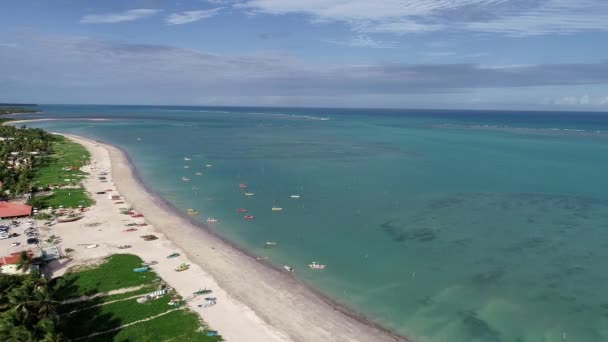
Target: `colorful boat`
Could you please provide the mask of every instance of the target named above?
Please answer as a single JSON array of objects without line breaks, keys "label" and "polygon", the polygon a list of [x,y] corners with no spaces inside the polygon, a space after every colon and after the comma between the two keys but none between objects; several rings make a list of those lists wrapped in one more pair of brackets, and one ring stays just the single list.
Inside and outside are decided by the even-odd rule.
[{"label": "colorful boat", "polygon": [[247,210],[242,208],[239,208],[237,209],[236,210],[237,213],[242,213],[247,212]]},{"label": "colorful boat", "polygon": [[143,272],[147,272],[150,268],[147,266],[143,266],[145,267],[134,268],[133,271],[139,273]]},{"label": "colorful boat", "polygon": [[245,220],[252,220],[256,218],[252,215],[247,215],[243,217]]},{"label": "colorful boat", "polygon": [[239,183],[239,188],[242,188],[243,189],[248,187],[246,184],[242,183],[240,185]]},{"label": "colorful boat", "polygon": [[199,214],[197,213],[199,212],[195,210],[191,208],[190,207],[187,211],[187,214],[192,216],[193,215]]}]

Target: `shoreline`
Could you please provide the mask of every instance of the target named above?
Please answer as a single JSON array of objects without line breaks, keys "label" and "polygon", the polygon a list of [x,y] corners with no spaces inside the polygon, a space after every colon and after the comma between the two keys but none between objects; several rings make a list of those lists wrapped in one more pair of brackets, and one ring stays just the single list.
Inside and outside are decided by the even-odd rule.
[{"label": "shoreline", "polygon": [[[233,298],[274,331],[273,337],[282,336],[277,340],[310,341],[391,341],[411,342],[374,322],[305,284],[271,264],[258,261],[252,254],[217,234],[211,229],[187,216],[161,197],[157,195],[143,182],[126,151],[112,145],[82,137],[68,134],[62,135],[90,149],[89,144],[99,145],[108,152],[111,161],[112,179],[118,191],[134,209],[144,214],[147,220],[173,243],[185,252],[189,260],[201,267],[207,273]],[[220,329],[220,333],[229,341],[231,334],[214,325],[213,319],[204,319],[214,328]],[[169,226],[180,226],[179,231]]]}]

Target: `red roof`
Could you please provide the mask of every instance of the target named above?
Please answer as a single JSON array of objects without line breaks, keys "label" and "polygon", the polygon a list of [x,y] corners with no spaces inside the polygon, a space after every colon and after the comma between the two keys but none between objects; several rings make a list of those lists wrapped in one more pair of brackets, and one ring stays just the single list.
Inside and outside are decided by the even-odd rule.
[{"label": "red roof", "polygon": [[[20,252],[14,252],[16,253],[11,253],[9,256],[5,257],[0,257],[0,265],[6,265],[13,264],[17,264],[20,258]],[[30,251],[28,251],[28,255],[31,257],[32,256],[32,252]]]},{"label": "red roof", "polygon": [[0,218],[16,217],[25,216],[29,216],[32,211],[32,206],[22,204],[5,202],[0,202]]}]

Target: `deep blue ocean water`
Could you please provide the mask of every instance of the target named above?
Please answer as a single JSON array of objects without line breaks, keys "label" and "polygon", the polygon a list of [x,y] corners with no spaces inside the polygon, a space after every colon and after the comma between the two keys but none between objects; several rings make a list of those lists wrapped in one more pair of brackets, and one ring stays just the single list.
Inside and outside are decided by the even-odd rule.
[{"label": "deep blue ocean water", "polygon": [[[41,106],[45,113],[27,116],[61,118],[69,120],[30,123],[35,127],[91,137],[120,146],[129,153],[144,181],[150,188],[182,210],[195,209],[201,222],[211,216],[220,219],[214,230],[257,255],[268,256],[275,265],[294,265],[300,279],[391,329],[420,341],[526,341],[608,341],[608,264],[608,113],[403,110],[116,106]],[[311,271],[305,266],[313,260],[329,265],[325,271]],[[257,219],[245,221],[235,210],[243,207]],[[245,197],[239,183],[246,183],[255,196]],[[279,243],[275,249],[263,249],[265,240]],[[106,121],[89,121],[85,118],[110,118]],[[285,210],[273,213],[273,205]]]}]

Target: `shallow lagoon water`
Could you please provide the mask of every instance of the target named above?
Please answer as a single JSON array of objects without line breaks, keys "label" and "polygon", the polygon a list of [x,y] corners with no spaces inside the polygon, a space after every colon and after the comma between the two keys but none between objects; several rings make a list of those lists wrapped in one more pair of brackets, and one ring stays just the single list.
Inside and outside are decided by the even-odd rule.
[{"label": "shallow lagoon water", "polygon": [[[185,212],[188,207],[198,210],[201,222],[211,215],[221,221],[213,228],[231,240],[278,265],[295,265],[299,278],[376,321],[417,341],[608,341],[608,277],[605,272],[608,253],[608,179],[608,115],[587,113],[456,112],[356,110],[99,106],[44,106],[45,113],[36,116],[65,118],[69,121],[33,122],[32,126],[91,137],[123,147],[131,156],[142,177],[149,187]],[[329,265],[323,272],[309,270],[306,265],[314,260]],[[245,208],[257,218],[246,222],[235,209]],[[246,183],[255,196],[245,197],[239,183]],[[264,241],[277,241],[277,248],[263,248]],[[112,119],[104,122],[81,119],[101,117]],[[272,212],[273,205],[285,208],[280,212]],[[301,199],[289,198],[300,193]]]}]

